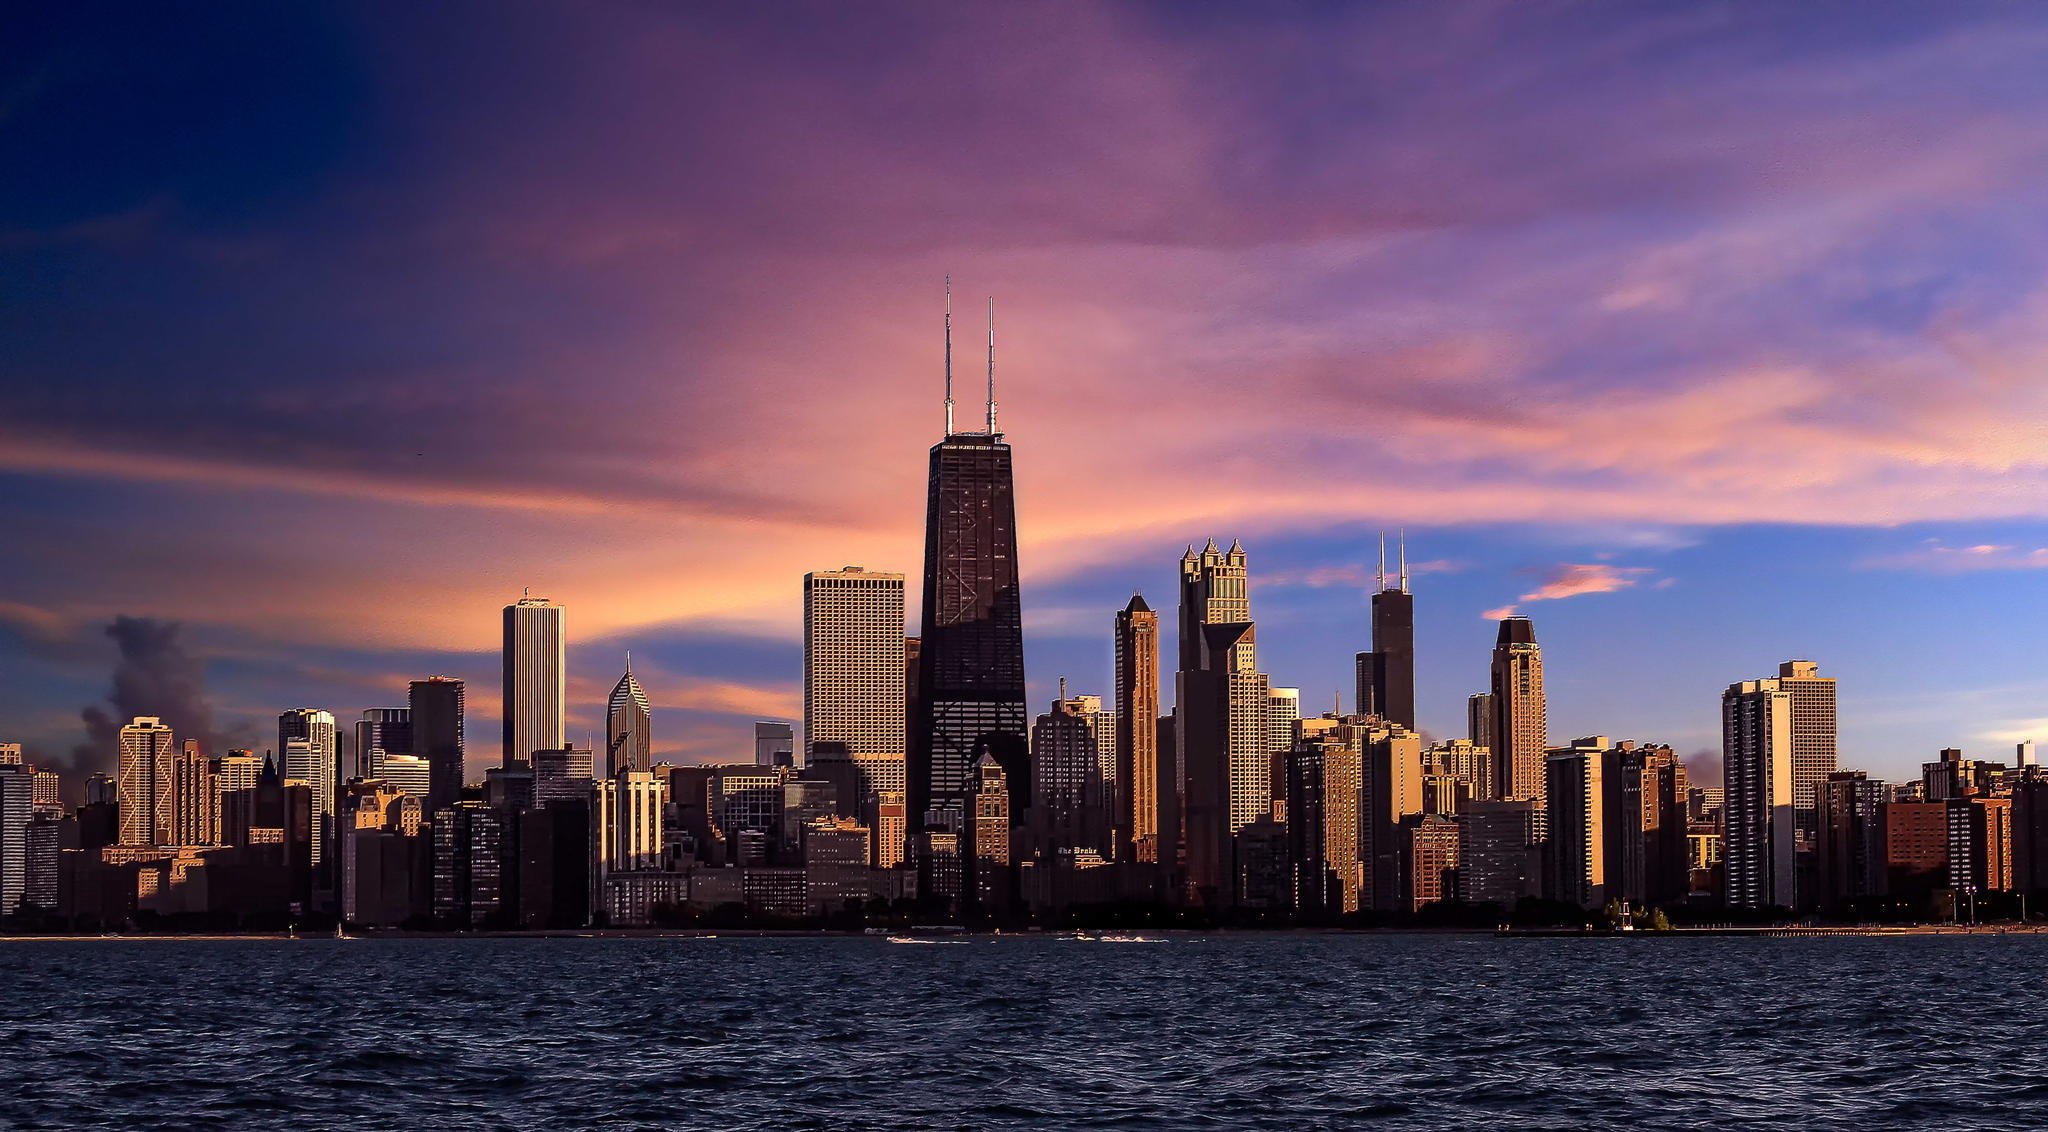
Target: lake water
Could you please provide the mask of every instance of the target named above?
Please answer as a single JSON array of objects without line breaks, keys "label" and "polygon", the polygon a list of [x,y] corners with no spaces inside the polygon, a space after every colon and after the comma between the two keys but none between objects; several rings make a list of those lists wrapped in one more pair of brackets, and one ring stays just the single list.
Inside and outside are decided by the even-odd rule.
[{"label": "lake water", "polygon": [[1,1127],[391,1127],[968,1128],[1469,1127],[1686,1127],[1761,1120],[1824,1127],[2010,1127],[2048,1124],[2048,936],[1783,939],[1495,939],[1491,937],[1245,934],[1114,943],[1052,937],[894,943],[878,938],[572,939],[0,942]]}]

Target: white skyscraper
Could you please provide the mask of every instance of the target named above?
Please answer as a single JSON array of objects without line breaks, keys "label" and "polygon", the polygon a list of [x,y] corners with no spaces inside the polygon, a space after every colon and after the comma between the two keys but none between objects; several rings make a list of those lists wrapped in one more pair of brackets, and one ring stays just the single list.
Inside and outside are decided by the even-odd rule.
[{"label": "white skyscraper", "polygon": [[29,829],[33,814],[33,769],[18,763],[0,764],[0,908],[11,913],[22,900],[28,885]]},{"label": "white skyscraper", "polygon": [[317,867],[328,855],[329,842],[335,831],[338,768],[335,717],[322,709],[302,708],[282,712],[279,721],[279,749],[284,779],[306,782],[311,789],[313,814],[311,862]]},{"label": "white skyscraper", "polygon": [[878,573],[850,565],[839,570],[810,572],[804,576],[805,673],[804,716],[806,763],[818,742],[842,743],[855,760],[906,757],[905,580],[901,573]]},{"label": "white skyscraper", "polygon": [[561,750],[566,746],[565,723],[566,679],[565,608],[544,598],[525,597],[503,609],[503,765],[508,768],[529,766],[534,750]]},{"label": "white skyscraper", "polygon": [[157,717],[138,717],[120,730],[120,750],[117,774],[117,800],[120,844],[132,846],[157,844],[159,807],[163,793],[170,785],[170,763],[175,741],[172,730]]}]

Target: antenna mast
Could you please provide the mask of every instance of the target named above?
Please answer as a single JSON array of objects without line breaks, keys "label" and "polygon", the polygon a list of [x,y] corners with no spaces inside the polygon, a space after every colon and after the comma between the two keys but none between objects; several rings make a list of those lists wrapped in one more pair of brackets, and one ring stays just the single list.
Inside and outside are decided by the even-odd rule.
[{"label": "antenna mast", "polygon": [[987,387],[987,432],[992,436],[998,435],[997,424],[997,403],[995,397],[995,334],[993,320],[993,299],[991,295],[988,308],[989,334]]},{"label": "antenna mast", "polygon": [[1409,593],[1409,580],[1405,552],[1405,528],[1400,530],[1399,539],[1399,585],[1402,593]]},{"label": "antenna mast", "polygon": [[950,275],[945,276],[945,430],[947,437],[954,433],[954,402],[952,392],[951,313]]}]

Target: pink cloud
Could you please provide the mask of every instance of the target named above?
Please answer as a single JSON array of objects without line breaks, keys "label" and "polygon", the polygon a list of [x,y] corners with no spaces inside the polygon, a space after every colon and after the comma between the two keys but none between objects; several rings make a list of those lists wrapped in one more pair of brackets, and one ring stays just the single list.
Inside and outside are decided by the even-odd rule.
[{"label": "pink cloud", "polygon": [[1929,538],[1913,550],[1865,558],[1862,564],[1867,568],[1916,571],[1944,574],[2041,569],[2048,569],[2048,547],[2027,548],[2003,544],[1979,544],[1967,546],[1950,546],[1938,539]]},{"label": "pink cloud", "polygon": [[1654,572],[1648,567],[1622,567],[1602,562],[1583,564],[1564,564],[1550,570],[1536,588],[1522,594],[1515,603],[1488,610],[1482,614],[1482,619],[1495,620],[1515,615],[1521,605],[1535,602],[1561,600],[1584,595],[1609,593],[1634,587]]}]

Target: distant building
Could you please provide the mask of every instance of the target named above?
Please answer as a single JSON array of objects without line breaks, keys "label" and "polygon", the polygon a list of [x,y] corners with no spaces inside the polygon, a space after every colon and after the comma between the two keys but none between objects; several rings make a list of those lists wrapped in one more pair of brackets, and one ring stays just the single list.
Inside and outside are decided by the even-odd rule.
[{"label": "distant building", "polygon": [[1911,903],[1928,901],[1935,891],[1948,885],[1950,873],[1948,811],[1947,802],[1929,801],[1925,802],[1888,802],[1883,807],[1886,844],[1886,891],[1889,896]]},{"label": "distant building", "polygon": [[2015,891],[2034,897],[2048,891],[2048,771],[2032,763],[2023,765],[2013,785],[2011,819],[2013,887]]},{"label": "distant building", "polygon": [[[1467,709],[1468,715],[1467,737],[1473,746],[1491,751],[1493,744],[1493,699],[1490,693],[1477,693],[1468,697]],[[1493,797],[1491,793],[1479,797]]]},{"label": "distant building", "polygon": [[360,778],[377,778],[376,760],[379,756],[389,754],[411,754],[413,748],[409,708],[373,708],[366,709],[355,726],[354,767],[350,776]]},{"label": "distant building", "polygon": [[1800,907],[1796,883],[1797,824],[1794,811],[1793,693],[1774,679],[1744,681],[1729,686],[1723,694],[1724,828],[1724,899],[1732,908]]},{"label": "distant building", "polygon": [[314,809],[314,825],[311,862],[316,871],[324,871],[333,854],[336,825],[338,759],[336,745],[336,723],[333,714],[321,709],[301,708],[286,711],[279,716],[279,746],[283,777],[288,781],[302,781],[311,789]]},{"label": "distant building", "polygon": [[502,765],[509,770],[526,766],[535,750],[560,749],[565,745],[566,648],[564,607],[544,598],[524,597],[504,608],[502,652],[503,680]]},{"label": "distant building", "polygon": [[1458,883],[1460,899],[1469,904],[1494,903],[1510,909],[1522,898],[1538,895],[1540,884],[1540,846],[1544,838],[1544,811],[1533,801],[1474,800],[1459,815]]},{"label": "distant building", "polygon": [[1288,755],[1285,781],[1292,902],[1297,917],[1309,922],[1360,910],[1361,872],[1359,843],[1362,761],[1360,749],[1331,734],[1298,741]]},{"label": "distant building", "polygon": [[[1101,714],[1099,697],[1068,698],[1063,679],[1060,698],[1054,701],[1049,712],[1036,718],[1031,733],[1033,834],[1046,858],[1081,849],[1110,856],[1110,808],[1104,794],[1099,761],[1098,718]],[[985,783],[978,783],[977,806]]]},{"label": "distant building", "polygon": [[29,832],[35,809],[33,802],[34,770],[19,762],[0,763],[0,917],[12,914],[23,901],[28,891],[29,871]]},{"label": "distant building", "polygon": [[1824,911],[1885,893],[1886,846],[1883,807],[1889,792],[1885,782],[1870,779],[1863,771],[1841,771],[1831,774],[1816,793],[1816,902]]},{"label": "distant building", "polygon": [[1439,814],[1425,813],[1404,818],[1402,829],[1406,839],[1407,911],[1419,911],[1432,904],[1455,899],[1460,865],[1461,827],[1456,819]]},{"label": "distant building", "polygon": [[158,813],[171,784],[170,766],[175,740],[172,730],[157,717],[138,717],[120,729],[120,746],[117,782],[120,844],[127,846],[157,845],[163,826]]},{"label": "distant building", "polygon": [[460,798],[465,777],[465,684],[462,680],[436,676],[410,683],[408,713],[413,742],[413,754],[428,761],[429,783],[425,801],[426,811],[431,814],[453,805]]},{"label": "distant building", "polygon": [[1492,715],[1491,747],[1495,763],[1494,784],[1500,799],[1542,801],[1545,784],[1544,760],[1547,747],[1547,702],[1544,688],[1542,656],[1529,618],[1509,617],[1501,620],[1492,662],[1492,685],[1490,696]]},{"label": "distant building", "polygon": [[1608,898],[1607,856],[1609,797],[1608,760],[1604,756],[1609,744],[1605,736],[1581,739],[1572,746],[1552,749],[1547,757],[1548,876],[1543,887],[1547,897],[1584,908],[1601,908]]},{"label": "distant building", "polygon": [[855,565],[836,570],[811,572],[804,575],[804,737],[807,766],[819,742],[839,743],[852,758],[905,758],[907,734],[905,667],[905,576],[899,573],[874,572]]},{"label": "distant building", "polygon": [[794,730],[790,724],[773,721],[758,721],[754,723],[755,746],[755,764],[760,767],[793,766],[795,749]]},{"label": "distant building", "polygon": [[612,778],[625,771],[650,771],[652,766],[651,709],[648,697],[632,673],[629,655],[624,673],[611,693],[607,707],[605,775]]},{"label": "distant building", "polygon": [[1397,584],[1389,586],[1386,568],[1385,541],[1382,535],[1377,588],[1371,600],[1372,650],[1356,655],[1357,690],[1356,699],[1358,713],[1376,715],[1414,731],[1416,724],[1415,703],[1413,598],[1409,590],[1403,542]]},{"label": "distant building", "polygon": [[1159,652],[1158,615],[1136,594],[1115,619],[1114,688],[1117,827],[1121,838],[1117,859],[1155,863],[1159,861],[1161,779],[1172,777],[1172,768],[1160,765],[1157,720],[1159,713]]}]

